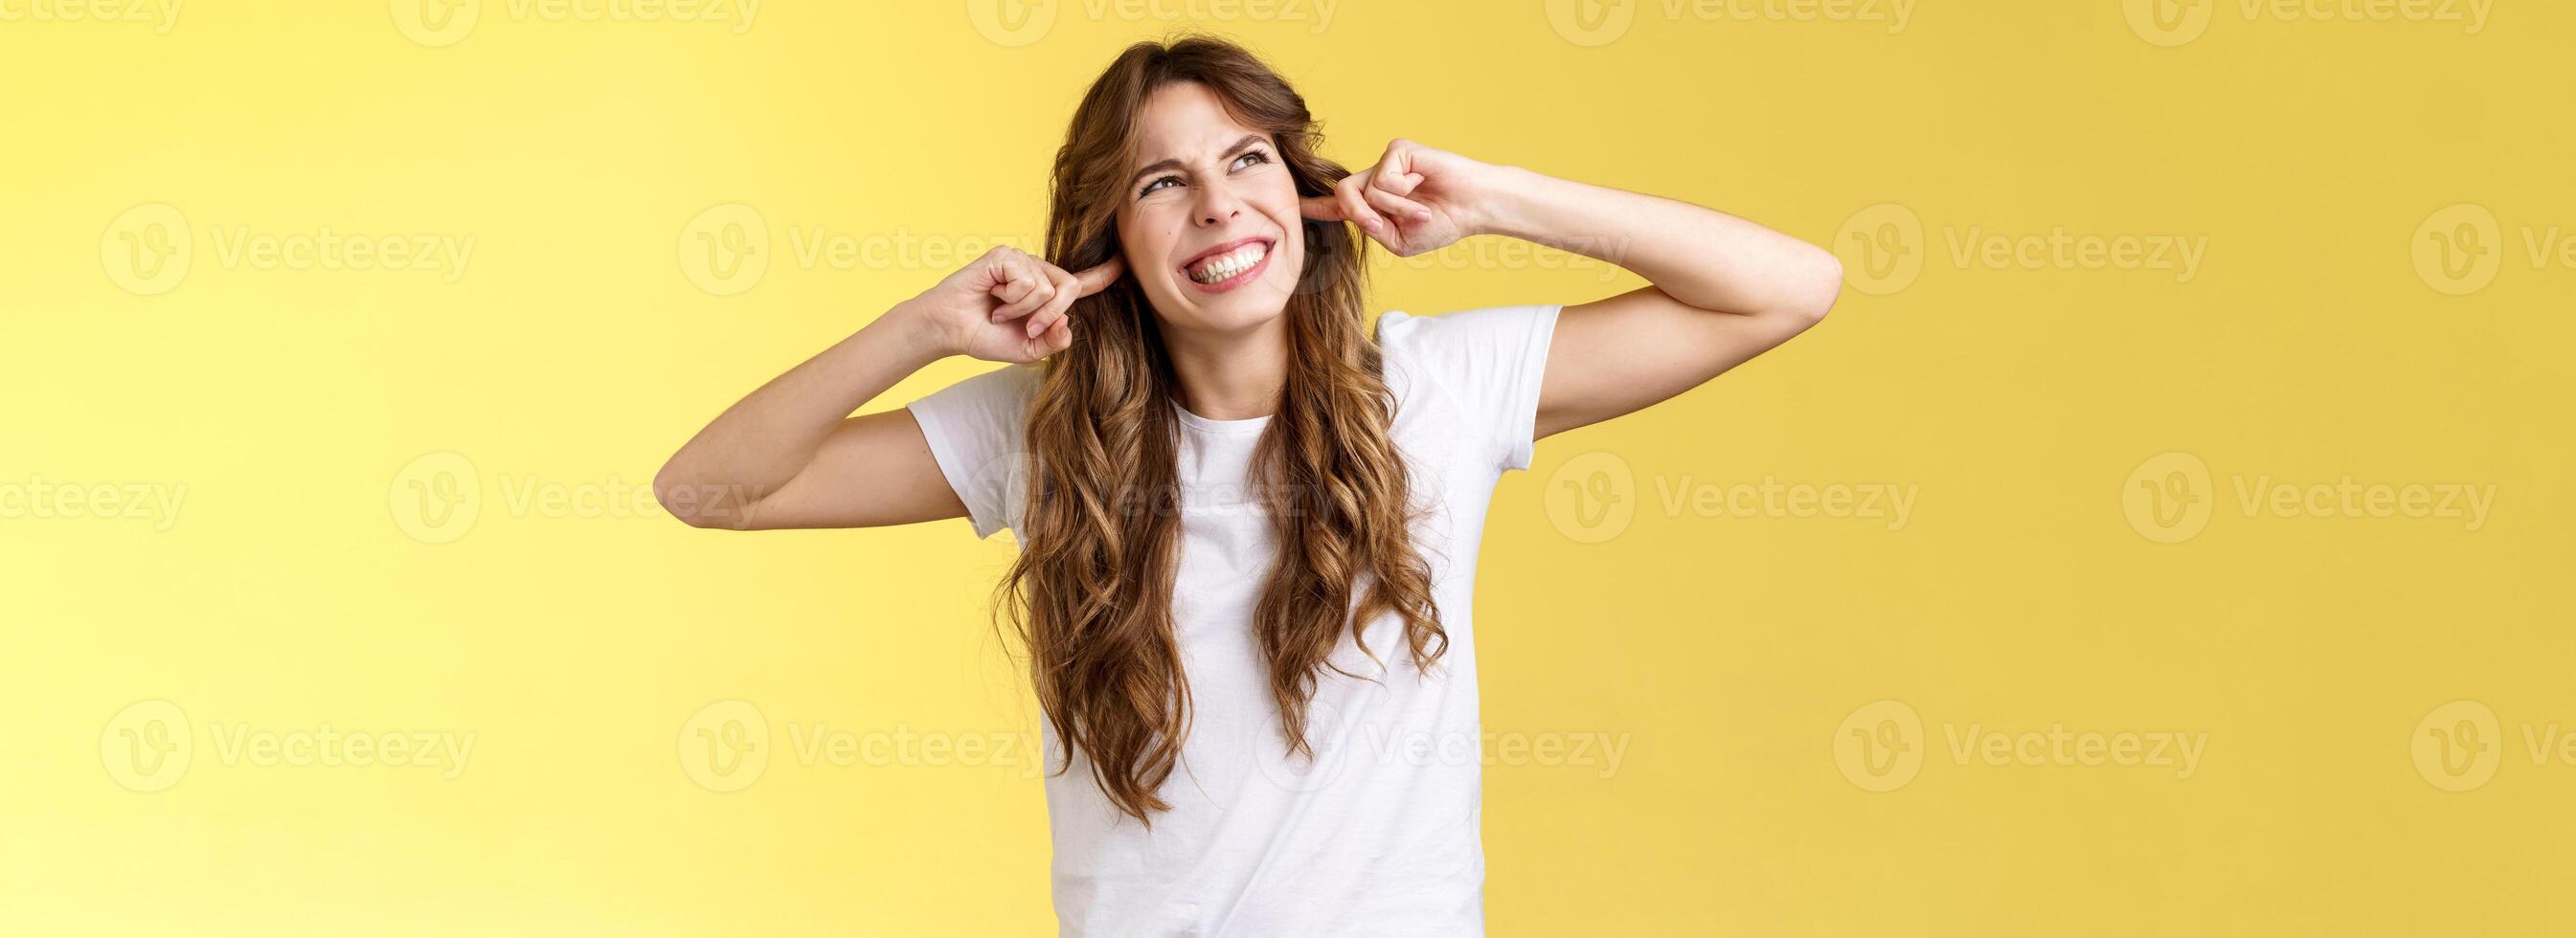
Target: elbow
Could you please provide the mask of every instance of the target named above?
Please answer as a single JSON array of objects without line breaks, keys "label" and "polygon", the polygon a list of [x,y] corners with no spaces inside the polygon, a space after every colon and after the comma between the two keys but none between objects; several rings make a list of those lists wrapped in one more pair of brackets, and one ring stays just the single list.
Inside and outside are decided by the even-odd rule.
[{"label": "elbow", "polygon": [[1803,329],[1814,325],[1824,319],[1839,297],[1843,284],[1843,268],[1839,259],[1830,252],[1811,245],[1792,280],[1787,307]]},{"label": "elbow", "polygon": [[748,512],[728,510],[729,506],[716,504],[705,495],[723,488],[697,482],[674,470],[675,462],[658,472],[652,482],[652,491],[657,502],[671,517],[694,528],[707,529],[739,529]]},{"label": "elbow", "polygon": [[1797,335],[1824,320],[1824,313],[1834,310],[1834,300],[1842,296],[1842,262],[1829,250],[1807,244],[1805,248],[1783,262],[1772,277],[1772,295],[1761,313],[1788,328],[1788,335]]}]

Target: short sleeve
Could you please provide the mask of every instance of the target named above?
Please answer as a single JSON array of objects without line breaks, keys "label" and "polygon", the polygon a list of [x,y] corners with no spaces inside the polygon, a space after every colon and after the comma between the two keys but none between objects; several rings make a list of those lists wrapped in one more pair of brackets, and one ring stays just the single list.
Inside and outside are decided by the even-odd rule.
[{"label": "short sleeve", "polygon": [[1041,374],[1038,365],[1013,365],[964,379],[907,404],[948,484],[967,507],[976,538],[982,539],[1015,524],[1026,475],[1025,415]]},{"label": "short sleeve", "polygon": [[1473,438],[1487,441],[1491,458],[1504,470],[1526,470],[1534,459],[1536,418],[1545,366],[1561,303],[1480,308],[1427,317],[1390,310],[1378,323],[1380,343],[1388,356],[1405,358],[1445,390],[1464,410]]}]

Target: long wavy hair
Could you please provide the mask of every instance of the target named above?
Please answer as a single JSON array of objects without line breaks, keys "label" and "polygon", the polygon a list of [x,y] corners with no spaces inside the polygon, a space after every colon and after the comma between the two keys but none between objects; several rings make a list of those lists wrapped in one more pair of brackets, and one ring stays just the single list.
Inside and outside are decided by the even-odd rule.
[{"label": "long wavy hair", "polygon": [[[1182,507],[1177,475],[1178,385],[1154,312],[1131,274],[1071,307],[1074,342],[1048,359],[1028,417],[1024,549],[997,589],[997,603],[1028,650],[1035,692],[1067,754],[1060,775],[1084,757],[1099,788],[1120,811],[1151,827],[1151,813],[1170,807],[1157,791],[1179,764],[1193,709],[1171,611]],[[1279,550],[1258,598],[1254,621],[1289,756],[1314,757],[1305,733],[1308,703],[1327,669],[1348,674],[1328,658],[1346,632],[1371,659],[1364,626],[1386,614],[1400,616],[1413,665],[1426,672],[1447,648],[1426,564],[1408,531],[1415,514],[1407,468],[1390,436],[1395,404],[1384,380],[1380,350],[1363,317],[1363,243],[1344,224],[1303,221],[1304,266],[1285,309],[1289,358],[1281,401],[1257,442],[1248,483],[1271,520]],[[1139,116],[1153,91],[1179,81],[1209,88],[1238,122],[1268,133],[1300,196],[1326,195],[1349,171],[1315,152],[1321,132],[1300,94],[1254,55],[1220,39],[1190,37],[1129,46],[1087,90],[1054,163],[1047,242],[1048,260],[1067,270],[1088,269],[1120,254],[1114,219],[1132,159]]]}]

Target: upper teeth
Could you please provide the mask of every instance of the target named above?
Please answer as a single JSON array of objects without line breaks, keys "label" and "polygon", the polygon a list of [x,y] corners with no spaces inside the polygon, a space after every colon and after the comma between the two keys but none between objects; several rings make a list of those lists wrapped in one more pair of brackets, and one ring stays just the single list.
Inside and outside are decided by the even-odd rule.
[{"label": "upper teeth", "polygon": [[1190,278],[1199,283],[1214,283],[1223,281],[1243,272],[1261,261],[1266,254],[1267,245],[1261,242],[1253,242],[1230,252],[1202,262],[1189,273]]}]

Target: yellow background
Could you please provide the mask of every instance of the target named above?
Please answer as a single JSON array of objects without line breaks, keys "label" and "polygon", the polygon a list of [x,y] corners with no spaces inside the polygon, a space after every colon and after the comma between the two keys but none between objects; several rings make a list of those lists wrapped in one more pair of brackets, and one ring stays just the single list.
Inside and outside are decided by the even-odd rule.
[{"label": "yellow background", "polygon": [[[1920,269],[1858,284],[1817,331],[1672,404],[1554,439],[1498,492],[1478,592],[1486,724],[1497,735],[1624,740],[1623,761],[1495,764],[1487,769],[1488,918],[1495,934],[2476,934],[2564,928],[2576,761],[2545,744],[2576,729],[2568,603],[2570,262],[2525,240],[2576,236],[2565,64],[2576,8],[2504,0],[2480,27],[2204,2],[2178,22],[2112,2],[1950,3],[1830,7],[1564,3],[1223,5],[1201,0],[1200,19],[1271,57],[1329,122],[1331,155],[1364,166],[1391,137],[1724,208],[1878,265],[1859,239],[1892,230]],[[1044,800],[1028,757],[799,759],[799,738],[1025,740],[1036,724],[982,608],[1010,540],[973,541],[963,520],[890,530],[733,536],[684,529],[638,494],[662,459],[725,404],[930,283],[988,238],[1039,233],[1045,172],[1078,92],[1123,43],[1175,28],[1179,5],[1051,3],[1009,22],[962,4],[761,3],[748,29],[486,0],[466,25],[383,3],[186,3],[172,23],[62,21],[5,0],[0,36],[0,538],[0,935],[1029,934],[1051,930]],[[1469,244],[1426,261],[1381,263],[1372,305],[1425,312],[1607,295],[1635,278]],[[219,249],[245,235],[291,240],[321,233],[475,238],[461,271],[267,267]],[[2245,510],[2239,489],[2342,483],[2493,489],[2485,520]],[[300,765],[222,752],[243,730],[311,740],[332,732],[475,735],[464,766]],[[1960,758],[1955,740],[2056,729],[2205,739],[2196,767]],[[2110,244],[2202,239],[2196,271],[1959,259],[1963,240],[2063,230]],[[1821,494],[1913,491],[1908,518],[1812,514],[1726,496],[1767,480]],[[712,764],[691,740],[756,713],[765,770]],[[2479,215],[2494,218],[2465,281],[2417,260]],[[60,482],[178,495],[176,514],[63,501]],[[176,284],[138,279],[133,247],[178,234],[193,254]],[[689,250],[766,235],[765,270],[726,277]],[[2180,530],[2136,501],[2178,477],[2204,514]],[[1897,732],[1913,774],[1888,776],[1852,730]],[[988,366],[958,360],[904,382],[884,408]],[[185,774],[134,757],[174,732],[191,745]],[[851,264],[800,257],[818,231],[863,249]],[[159,204],[181,227],[118,229],[129,208]],[[473,514],[433,524],[414,482]]]}]

